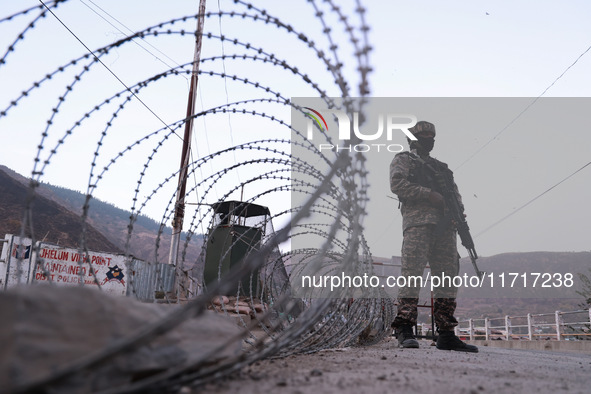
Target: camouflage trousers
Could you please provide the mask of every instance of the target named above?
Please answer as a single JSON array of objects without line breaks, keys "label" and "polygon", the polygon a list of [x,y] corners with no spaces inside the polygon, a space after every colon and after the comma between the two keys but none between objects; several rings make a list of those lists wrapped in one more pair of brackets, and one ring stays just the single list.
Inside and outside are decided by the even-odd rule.
[{"label": "camouflage trousers", "polygon": [[[418,277],[422,277],[424,270],[429,262],[430,277],[438,276],[440,279],[444,276],[453,278],[459,271],[459,257],[456,244],[456,230],[451,226],[439,231],[435,225],[423,225],[407,228],[404,232],[402,251],[402,264],[401,275],[407,278],[407,285],[399,289],[397,317],[396,315],[391,327],[396,328],[402,325],[413,325],[417,324],[419,294],[421,287]],[[434,309],[433,314],[434,320],[439,330],[452,330],[458,323],[454,316],[456,305],[457,289],[449,281],[447,286],[439,286],[434,289]],[[422,281],[423,287],[430,288],[430,284]]]}]

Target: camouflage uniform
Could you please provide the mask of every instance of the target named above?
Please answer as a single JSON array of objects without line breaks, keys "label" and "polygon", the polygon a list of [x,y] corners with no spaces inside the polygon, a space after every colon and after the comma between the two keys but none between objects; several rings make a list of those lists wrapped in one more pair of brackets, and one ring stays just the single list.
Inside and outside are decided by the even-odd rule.
[{"label": "camouflage uniform", "polygon": [[[429,202],[429,196],[432,191],[443,193],[431,179],[428,171],[420,161],[416,150],[397,154],[390,165],[390,184],[392,192],[398,195],[401,202],[401,212],[403,219],[402,276],[421,276],[428,261],[432,276],[444,274],[451,277],[457,275],[459,270],[459,257],[456,244],[456,230],[449,219],[446,209],[437,208]],[[454,316],[456,302],[457,288],[434,289],[434,320],[440,330],[452,330],[458,323]],[[420,288],[407,286],[400,289],[398,303],[398,313],[392,324],[393,329],[405,325],[415,325],[417,321],[417,307]],[[450,171],[447,165],[431,157],[427,154],[423,154],[422,159],[439,171]],[[459,197],[456,184],[455,191]]]}]

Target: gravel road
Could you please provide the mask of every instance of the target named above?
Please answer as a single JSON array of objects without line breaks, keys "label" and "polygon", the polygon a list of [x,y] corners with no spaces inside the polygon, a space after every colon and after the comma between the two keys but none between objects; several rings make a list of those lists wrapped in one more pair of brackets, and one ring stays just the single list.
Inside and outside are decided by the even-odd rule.
[{"label": "gravel road", "polygon": [[313,354],[292,356],[280,359],[271,359],[260,361],[246,368],[240,373],[224,380],[204,387],[200,392],[234,393],[336,393],[504,393],[591,393],[591,355],[553,352],[479,347],[480,353],[474,354],[437,350],[430,341],[422,340],[419,349],[399,349],[395,339],[389,338],[373,346],[326,350]]}]

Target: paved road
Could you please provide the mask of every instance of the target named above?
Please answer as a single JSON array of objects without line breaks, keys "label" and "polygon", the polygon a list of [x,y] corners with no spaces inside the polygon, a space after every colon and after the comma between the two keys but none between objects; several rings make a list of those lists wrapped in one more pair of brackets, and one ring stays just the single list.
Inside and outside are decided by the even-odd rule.
[{"label": "paved road", "polygon": [[341,393],[484,393],[591,393],[591,355],[543,351],[521,350],[481,347],[479,354],[469,354],[437,350],[429,341],[421,341],[421,349],[398,349],[396,340],[390,339],[373,346],[323,351],[315,354],[292,356],[282,359],[260,361],[225,381],[208,385],[203,392],[231,393]]}]

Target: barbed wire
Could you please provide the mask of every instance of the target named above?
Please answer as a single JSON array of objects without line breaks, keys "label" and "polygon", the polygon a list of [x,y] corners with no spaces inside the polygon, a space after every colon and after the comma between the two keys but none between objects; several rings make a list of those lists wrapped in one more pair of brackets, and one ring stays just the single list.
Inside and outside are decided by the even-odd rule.
[{"label": "barbed wire", "polygon": [[[300,113],[304,109],[292,102],[288,82],[302,87],[325,102],[328,107],[363,113],[363,101],[350,100],[355,85],[358,97],[366,97],[370,91],[368,75],[371,71],[365,10],[357,0],[353,6],[357,24],[334,1],[309,2],[321,31],[298,30],[288,22],[247,2],[233,1],[226,10],[206,13],[205,18],[227,19],[225,30],[236,20],[274,28],[307,48],[306,65],[297,64],[302,59],[281,58],[270,45],[249,42],[223,34],[201,33],[210,43],[231,44],[222,54],[203,58],[199,78],[237,85],[244,97],[211,106],[192,116],[209,122],[222,115],[264,123],[265,130],[251,133],[255,138],[220,148],[207,155],[192,159],[187,172],[195,180],[184,196],[197,206],[189,217],[181,250],[180,264],[190,266],[178,280],[184,302],[169,315],[96,352],[56,367],[52,374],[24,383],[15,390],[21,392],[55,387],[68,378],[134,350],[190,319],[216,308],[213,301],[223,296],[245,303],[250,311],[249,319],[238,315],[241,334],[191,362],[107,392],[140,392],[146,389],[168,391],[186,384],[199,385],[228,374],[262,358],[314,352],[333,347],[375,343],[390,333],[389,323],[393,317],[393,302],[378,290],[353,297],[342,292],[324,300],[315,295],[295,294],[291,285],[308,263],[330,273],[342,268],[357,272],[372,273],[371,255],[361,225],[367,201],[367,183],[363,155],[344,152],[321,153],[288,119],[290,112]],[[57,92],[57,102],[43,101],[50,113],[40,131],[32,170],[31,197],[22,226],[33,234],[32,201],[40,182],[51,167],[70,159],[65,145],[76,135],[91,130],[98,133],[89,161],[86,197],[80,217],[84,224],[79,247],[82,253],[89,253],[87,233],[94,198],[110,179],[125,177],[126,185],[131,185],[128,225],[121,237],[126,259],[131,261],[138,218],[157,205],[162,217],[147,264],[156,268],[164,262],[161,250],[166,245],[170,220],[175,210],[175,182],[180,172],[171,170],[168,159],[171,143],[180,140],[177,131],[190,119],[184,118],[165,122],[164,109],[145,100],[155,88],[171,86],[176,78],[190,74],[193,63],[177,64],[130,83],[121,79],[105,60],[114,53],[124,53],[137,38],[147,41],[166,37],[177,41],[200,34],[192,28],[174,27],[194,21],[200,15],[190,15],[159,23],[91,51],[67,61],[36,80],[9,101],[0,112],[0,122],[14,121],[17,106],[28,106],[33,92]],[[297,196],[298,202],[269,214],[256,225],[263,229],[261,238],[256,242],[245,233],[237,235],[218,257],[216,280],[204,283],[204,266],[217,217],[211,205],[234,200],[239,193],[241,204],[264,205],[265,201],[289,200],[289,196]],[[99,66],[105,68],[124,85],[115,92],[91,94],[85,102],[75,102],[75,96],[89,84],[102,84],[95,71]],[[34,7],[0,20],[5,24],[38,8],[40,12],[12,43],[0,62],[0,73],[10,64],[8,55],[36,27],[35,22],[63,1],[47,2],[47,8]],[[256,66],[270,66],[279,77],[267,83],[270,76],[241,69],[237,74],[218,70],[218,64],[230,60]],[[141,119],[140,132],[117,148],[117,139],[127,131],[130,119],[138,119],[138,101],[154,119]],[[243,341],[243,353],[211,364],[214,355],[239,340]],[[163,292],[165,302],[180,302],[169,289],[161,271],[156,269],[156,288]],[[240,263],[226,270],[221,267],[236,246],[248,245]],[[313,247],[280,251],[279,245],[287,242],[296,243],[308,238]],[[322,78],[303,70],[315,60]],[[217,310],[224,315],[234,314],[231,305],[223,303]],[[136,297],[141,285],[130,277],[131,294]],[[135,176],[129,167],[120,175],[117,169],[132,164],[140,166]],[[325,37],[327,48],[315,42],[311,37]],[[209,228],[200,245],[198,228]],[[330,26],[344,29],[346,36],[336,35]],[[221,197],[212,200],[213,189],[220,189]],[[48,87],[58,79],[62,88]],[[355,70],[354,74],[345,74],[347,66]],[[136,164],[134,153],[144,158]],[[273,224],[288,223],[275,230]],[[244,190],[249,190],[247,198],[241,198]],[[229,155],[240,159],[228,161]]]}]

